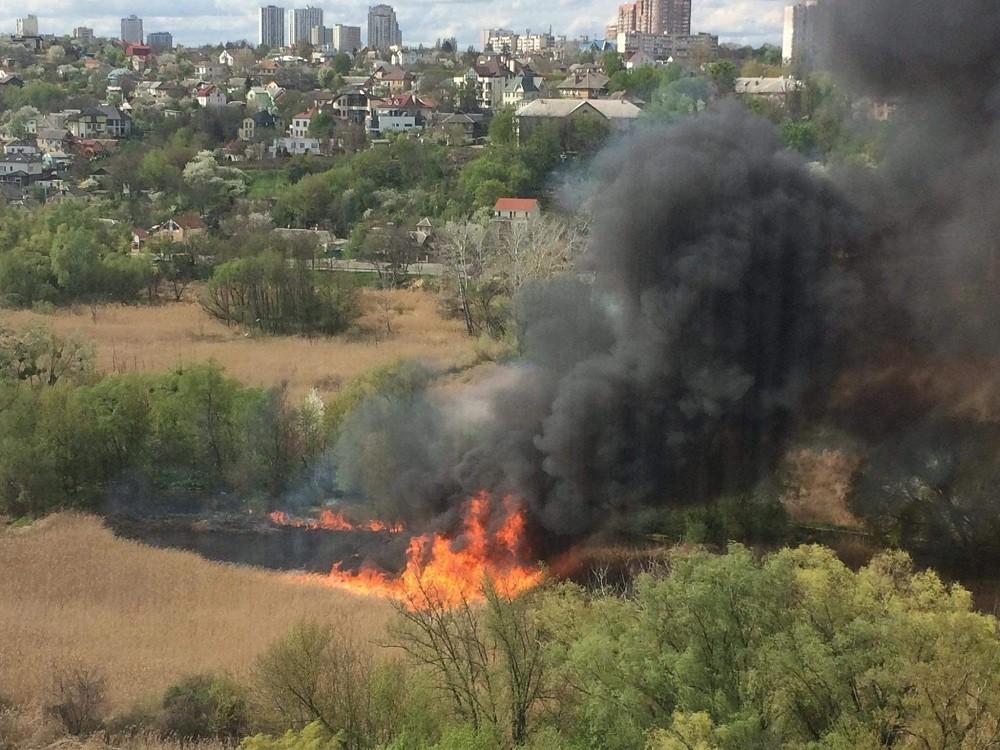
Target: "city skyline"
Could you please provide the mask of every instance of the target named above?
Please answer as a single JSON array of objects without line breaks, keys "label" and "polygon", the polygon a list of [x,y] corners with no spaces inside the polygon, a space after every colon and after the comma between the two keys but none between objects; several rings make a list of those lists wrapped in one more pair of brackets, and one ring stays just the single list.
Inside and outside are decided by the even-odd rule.
[{"label": "city skyline", "polygon": [[[81,4],[79,13],[65,0],[31,0],[0,11],[0,33],[13,34],[17,18],[29,14],[38,15],[40,34],[70,35],[75,26],[93,27],[97,36],[117,37],[122,18],[134,13],[143,18],[147,27],[170,31],[176,43],[191,46],[243,40],[257,42],[260,1],[248,0],[111,0],[101,4],[101,13],[95,15],[92,3]],[[592,0],[576,3],[560,0],[542,8],[525,0],[517,0],[502,8],[476,0],[442,3],[425,0],[408,0],[394,3],[406,44],[433,43],[437,38],[457,37],[461,46],[478,45],[482,27],[504,27],[522,31],[547,29],[551,23],[555,34],[603,36],[605,26],[615,19],[619,2]],[[722,42],[781,45],[784,0],[693,0],[692,30],[718,34]],[[324,10],[327,27],[339,23],[367,28],[368,8],[376,2],[353,2],[312,4]],[[304,7],[306,3],[288,3],[284,7]]]}]

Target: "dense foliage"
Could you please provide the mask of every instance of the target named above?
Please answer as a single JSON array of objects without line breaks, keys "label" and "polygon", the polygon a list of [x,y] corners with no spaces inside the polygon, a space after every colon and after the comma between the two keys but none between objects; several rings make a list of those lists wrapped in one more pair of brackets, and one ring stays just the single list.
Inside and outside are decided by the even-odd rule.
[{"label": "dense foliage", "polygon": [[102,218],[99,209],[74,202],[68,202],[29,212],[0,208],[0,306],[29,307],[38,303],[92,302],[99,301],[133,301],[152,275],[149,259],[130,257],[129,252],[129,237],[125,227]]},{"label": "dense foliage", "polygon": [[995,617],[974,612],[969,593],[929,572],[918,572],[904,553],[883,553],[855,573],[823,547],[800,547],[758,557],[742,546],[732,546],[725,555],[694,549],[679,551],[620,590],[553,584],[513,600],[484,583],[485,602],[446,608],[430,595],[422,608],[399,607],[387,638],[392,652],[344,635],[336,622],[301,622],[264,651],[244,686],[212,675],[192,676],[171,687],[153,711],[138,709],[103,721],[110,730],[140,732],[144,728],[182,738],[242,739],[242,750],[797,750],[987,750],[1000,730],[1000,644]]},{"label": "dense foliage", "polygon": [[[94,380],[80,354],[66,344],[37,333],[27,344],[10,335],[0,341],[0,364],[9,363],[0,376],[0,513],[38,515],[55,508],[76,507],[96,509],[118,501],[131,510],[168,501],[182,506],[196,498],[201,507],[231,491],[240,491],[240,505],[280,492],[304,473],[304,462],[318,451],[323,408],[312,401],[293,409],[282,390],[247,388],[228,378],[214,365],[191,366],[156,375],[120,375]],[[37,362],[26,366],[11,351],[34,351]],[[69,368],[62,356],[83,362]],[[65,370],[53,370],[52,358]]]}]

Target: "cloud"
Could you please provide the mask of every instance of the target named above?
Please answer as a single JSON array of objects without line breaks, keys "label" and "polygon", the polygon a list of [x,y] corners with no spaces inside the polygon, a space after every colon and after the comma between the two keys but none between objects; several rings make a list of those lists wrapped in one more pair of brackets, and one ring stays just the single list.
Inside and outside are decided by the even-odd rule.
[{"label": "cloud", "polygon": [[[13,33],[17,14],[32,13],[39,17],[41,33],[69,34],[74,26],[92,26],[100,36],[118,36],[121,17],[134,13],[144,18],[144,31],[170,31],[178,42],[191,45],[242,39],[256,40],[258,2],[252,0],[79,0],[0,0],[0,33]],[[552,29],[555,34],[603,36],[603,27],[615,14],[616,0],[552,0],[543,4],[533,0],[512,0],[502,4],[487,0],[410,0],[395,3],[405,43],[430,43],[441,37],[456,36],[462,45],[477,44],[481,27],[503,26],[515,29]],[[759,44],[766,41],[777,42],[780,38],[782,0],[694,0],[694,30],[719,34],[723,41]],[[344,23],[366,27],[368,1],[348,0],[335,5],[322,2],[311,3],[324,9],[325,24]]]}]

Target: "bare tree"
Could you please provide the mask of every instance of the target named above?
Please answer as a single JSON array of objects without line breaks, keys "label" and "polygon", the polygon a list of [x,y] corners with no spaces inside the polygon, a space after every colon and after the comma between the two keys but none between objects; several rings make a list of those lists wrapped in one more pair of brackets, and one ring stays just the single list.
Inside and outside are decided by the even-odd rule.
[{"label": "bare tree", "polygon": [[399,619],[394,631],[399,647],[417,663],[430,669],[459,716],[477,729],[491,727],[507,732],[514,746],[526,741],[533,711],[545,697],[546,676],[542,645],[529,611],[527,599],[509,597],[498,591],[488,579],[484,584],[485,601],[481,606],[464,598],[455,606],[429,588],[422,588],[414,598],[397,606]]},{"label": "bare tree", "polygon": [[578,228],[557,218],[545,216],[537,216],[524,221],[513,221],[501,231],[498,246],[500,268],[506,280],[509,291],[513,296],[526,282],[551,278],[569,269],[582,244],[582,235]]}]

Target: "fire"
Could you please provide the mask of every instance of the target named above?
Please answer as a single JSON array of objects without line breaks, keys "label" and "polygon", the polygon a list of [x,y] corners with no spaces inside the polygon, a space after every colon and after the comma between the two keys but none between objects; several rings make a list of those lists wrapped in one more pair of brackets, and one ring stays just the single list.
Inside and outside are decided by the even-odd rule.
[{"label": "fire", "polygon": [[505,498],[502,505],[503,521],[497,530],[491,533],[487,525],[493,513],[493,502],[488,492],[481,492],[468,501],[464,514],[461,548],[455,549],[455,539],[440,533],[412,537],[408,548],[406,568],[398,577],[390,576],[381,571],[369,568],[353,573],[342,571],[340,564],[335,565],[326,581],[333,586],[364,594],[382,596],[403,601],[417,608],[429,598],[445,606],[453,606],[482,599],[483,577],[488,577],[499,592],[512,597],[542,583],[544,572],[537,564],[526,562],[525,519],[523,510],[513,498]]},{"label": "fire", "polygon": [[295,518],[282,511],[275,511],[268,514],[268,518],[276,525],[300,528],[317,529],[332,531],[353,531],[362,530],[374,532],[401,533],[405,530],[402,524],[373,520],[359,524],[352,523],[341,513],[328,509],[323,509],[318,519],[307,519]]}]

